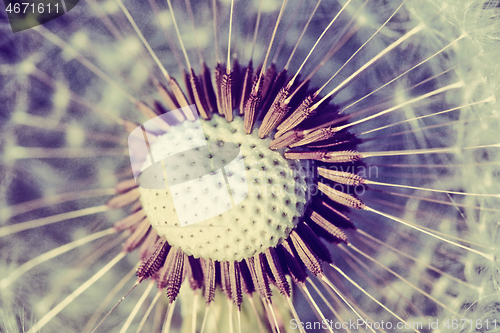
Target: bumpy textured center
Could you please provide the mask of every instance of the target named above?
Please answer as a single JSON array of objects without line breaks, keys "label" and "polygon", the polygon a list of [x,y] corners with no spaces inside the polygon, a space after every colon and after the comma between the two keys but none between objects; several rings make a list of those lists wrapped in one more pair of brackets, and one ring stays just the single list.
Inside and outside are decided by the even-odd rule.
[{"label": "bumpy textured center", "polygon": [[[193,140],[199,139],[199,133],[204,133],[207,145],[158,161],[148,172],[144,171],[139,178],[153,178],[163,185],[157,188],[140,187],[141,202],[151,224],[160,236],[165,236],[169,244],[181,248],[186,254],[221,261],[242,260],[280,244],[297,224],[308,202],[309,166],[304,162],[284,159],[281,152],[268,149],[270,139],[260,139],[257,134],[247,135],[243,130],[243,122],[239,117],[230,123],[215,115],[212,120],[200,122],[184,122],[171,128],[169,132],[159,137],[151,146],[152,152],[174,148],[179,153],[184,145],[192,147]],[[229,146],[234,151],[224,154],[220,150]]]}]

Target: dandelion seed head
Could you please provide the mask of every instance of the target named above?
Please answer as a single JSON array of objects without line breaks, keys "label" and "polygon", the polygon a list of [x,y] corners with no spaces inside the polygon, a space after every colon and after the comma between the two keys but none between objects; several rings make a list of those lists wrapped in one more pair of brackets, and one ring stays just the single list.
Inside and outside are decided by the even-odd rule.
[{"label": "dandelion seed head", "polygon": [[[378,168],[376,181],[468,193],[499,194],[498,147],[465,150],[469,147],[498,143],[498,107],[493,96],[498,95],[498,3],[468,0],[458,1],[409,2],[324,90],[329,91],[416,25],[425,24],[421,32],[399,46],[335,96],[321,121],[330,119],[335,112],[378,88],[392,78],[446,46],[464,33],[464,37],[414,71],[360,102],[344,115],[371,107],[370,114],[401,104],[447,85],[462,81],[464,86],[435,97],[404,106],[398,111],[355,127],[354,134],[393,124],[359,145],[361,152],[413,149],[451,148],[447,153],[406,156],[372,157],[362,162]],[[9,205],[62,193],[97,188],[111,188],[121,181],[130,167],[126,159],[97,157],[87,161],[45,160],[27,161],[31,153],[24,147],[71,148],[106,148],[126,145],[122,128],[103,116],[116,116],[142,124],[145,120],[118,88],[97,78],[78,62],[78,51],[138,98],[150,102],[160,99],[147,74],[162,78],[114,0],[98,3],[102,14],[108,14],[125,38],[119,40],[112,37],[87,3],[81,3],[63,18],[79,15],[71,24],[46,25],[74,48],[59,49],[35,31],[17,38],[31,43],[12,45],[11,52],[21,56],[6,59],[14,68],[15,76],[7,76],[11,68],[0,66],[2,93],[12,110],[2,144],[2,167],[7,169],[0,214],[5,221],[18,209]],[[414,257],[418,263],[381,245],[370,245],[349,232],[350,241],[454,311],[474,320],[498,317],[498,263],[416,231],[370,214],[341,208],[356,225],[381,241]],[[493,198],[429,192],[422,190],[395,189],[393,194],[386,188],[369,186],[360,198],[370,206],[444,235],[478,243],[470,246],[498,256],[498,202]],[[15,300],[39,318],[113,257],[107,254],[81,271],[72,265],[88,257],[98,246],[90,245],[48,262],[16,281]],[[336,264],[377,298],[408,321],[422,321],[454,318],[452,313],[386,270],[366,260],[367,268],[354,263],[333,244],[328,246]],[[354,15],[360,29],[312,79],[309,88],[323,85],[399,6],[399,2],[370,2],[360,15],[356,14],[361,3],[355,2],[339,19],[341,24],[327,33],[300,75],[301,80],[311,72],[330,48],[330,43]],[[126,208],[104,214],[64,223],[64,227],[51,226],[7,238],[1,258],[22,263],[38,254],[81,237],[82,225],[92,231],[131,215]],[[97,304],[138,261],[138,254],[130,253],[126,260],[51,321],[46,329],[50,331],[80,331]],[[182,73],[163,34],[162,26],[173,32],[171,13],[162,6],[158,17],[151,11],[138,12],[143,4],[124,1],[146,37],[167,69],[185,90]],[[209,4],[195,4],[197,32],[192,31],[182,1],[174,1],[174,10],[181,25],[181,34],[193,67],[198,71],[195,35],[211,70],[215,64],[212,13]],[[237,1],[233,42],[230,54],[244,66],[249,59],[253,28],[260,1],[247,5]],[[290,74],[296,70],[340,4],[325,3],[321,7],[290,65]],[[397,320],[374,302],[367,301],[359,290],[325,268],[326,273],[349,300],[373,319]],[[282,3],[263,0],[263,20],[253,58],[255,67],[264,58],[271,29]],[[7,222],[12,224],[103,203],[102,197],[54,205],[50,204]],[[194,292],[184,283],[174,315],[172,330],[190,330]],[[218,325],[220,332],[229,331],[227,297],[218,287],[206,332]],[[117,331],[146,287],[144,281],[103,325],[103,331]],[[217,1],[219,54],[226,55],[230,0]],[[277,62],[277,69],[284,64],[308,17],[301,11],[289,34]],[[317,316],[300,291],[300,284],[295,284],[294,303],[301,319],[315,321]],[[63,125],[61,140],[26,123],[35,115],[52,122],[51,131]],[[289,323],[292,317],[283,297],[273,288],[272,298],[281,323]],[[325,290],[321,289],[342,318],[356,318],[348,308]],[[256,321],[248,302],[243,301],[243,327],[256,328]],[[45,73],[57,83],[49,88],[37,79],[37,70]],[[318,295],[312,295],[329,319],[335,317]],[[259,317],[267,324],[266,311],[254,292]],[[94,133],[116,136],[119,140],[102,142],[95,140]],[[70,99],[71,90],[93,106],[83,106]],[[421,264],[429,265],[463,281],[464,285]],[[445,109],[462,106],[455,112],[432,115]],[[161,300],[158,305],[164,317],[166,300]],[[305,12],[312,10],[312,4],[304,3]],[[203,315],[202,310],[197,317],[199,329]],[[268,139],[257,142],[267,149]],[[286,14],[298,4],[291,1]],[[57,291],[58,284],[67,284],[63,291]],[[277,38],[283,38],[280,25]],[[484,99],[490,101],[469,106]],[[429,79],[414,89],[409,88]],[[73,279],[70,274],[82,274]],[[173,34],[175,48],[179,47]]]},{"label": "dandelion seed head", "polygon": [[[264,140],[259,139],[256,133],[249,136],[243,133],[243,122],[240,118],[228,123],[217,116],[210,121],[204,122],[202,126],[204,135],[211,146],[209,158],[197,160],[189,154],[176,160],[167,171],[175,172],[175,176],[169,176],[170,182],[184,178],[190,180],[186,185],[170,187],[164,183],[164,189],[153,189],[141,188],[141,201],[151,223],[160,236],[165,236],[170,245],[179,247],[187,254],[195,257],[223,261],[234,260],[239,261],[253,256],[279,244],[288,237],[290,232],[297,224],[309,202],[306,194],[312,183],[310,166],[303,162],[289,161],[283,158],[281,153],[268,150],[270,139]],[[176,151],[196,140],[196,133],[200,130],[195,123],[184,122],[173,130],[159,137],[157,142],[153,143],[151,149],[153,153],[160,154],[171,147],[175,146]],[[201,168],[214,171],[222,163],[238,163],[225,169],[235,207],[221,214],[214,215],[214,211],[225,202],[226,183],[216,184],[215,188],[201,177],[195,181],[192,174]],[[233,162],[224,160],[233,157],[228,154],[219,156],[216,147],[222,148],[231,144],[238,146],[241,152]],[[194,220],[199,219],[198,224],[186,225],[192,220],[184,220],[184,215],[179,212],[192,209],[196,211],[195,216],[189,215]],[[239,164],[244,165],[246,171],[244,175],[235,167]],[[154,177],[164,179],[164,172],[160,169]],[[198,186],[202,186],[202,192],[197,191]],[[214,163],[213,169],[208,163]],[[207,216],[206,220],[200,217]]]},{"label": "dandelion seed head", "polygon": [[77,125],[75,124],[71,124],[68,128],[66,134],[66,141],[68,146],[71,147],[81,147],[83,144],[85,140],[85,133],[83,129]]},{"label": "dandelion seed head", "polygon": [[33,72],[34,68],[34,64],[33,64],[31,59],[27,59],[27,60],[21,63],[18,68],[20,70],[18,71],[22,73],[25,75],[27,75]]},{"label": "dandelion seed head", "polygon": [[141,45],[139,40],[136,38],[132,37],[125,39],[122,45],[122,49],[118,52],[123,53],[121,52],[126,53],[128,52],[131,56],[137,55],[141,49]]},{"label": "dandelion seed head", "polygon": [[119,8],[116,2],[117,1],[113,1],[109,0],[103,2],[103,6],[102,7],[104,11],[108,14],[111,14],[119,11]]}]

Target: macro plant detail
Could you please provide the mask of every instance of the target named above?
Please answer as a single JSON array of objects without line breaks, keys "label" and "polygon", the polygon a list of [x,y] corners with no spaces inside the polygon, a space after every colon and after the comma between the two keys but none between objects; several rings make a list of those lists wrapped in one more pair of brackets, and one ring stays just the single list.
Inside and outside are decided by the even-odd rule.
[{"label": "macro plant detail", "polygon": [[[254,332],[323,331],[370,332],[492,332],[498,330],[498,186],[498,35],[499,3],[479,1],[451,2],[317,1],[154,1],[90,0],[54,21],[14,35],[2,24],[0,79],[6,112],[2,114],[2,196],[0,236],[3,270],[0,280],[2,330],[9,332],[132,332]],[[238,146],[245,168],[245,178],[226,170],[223,176],[234,201],[228,210],[199,223],[181,227],[170,179],[165,188],[144,188],[145,172],[136,179],[131,171],[127,140],[138,127],[151,139],[151,151],[158,152],[195,140],[195,122],[199,118],[210,152],[204,160],[212,173],[226,165],[215,147]],[[203,195],[184,187],[192,209],[211,209],[221,197],[207,190]],[[194,179],[203,161],[181,157],[178,168],[186,179]],[[158,136],[142,125],[165,114],[172,117],[157,124],[166,134]],[[149,174],[166,183],[165,165]],[[243,196],[232,185],[237,181],[248,189]],[[362,321],[356,326],[341,324]]]}]

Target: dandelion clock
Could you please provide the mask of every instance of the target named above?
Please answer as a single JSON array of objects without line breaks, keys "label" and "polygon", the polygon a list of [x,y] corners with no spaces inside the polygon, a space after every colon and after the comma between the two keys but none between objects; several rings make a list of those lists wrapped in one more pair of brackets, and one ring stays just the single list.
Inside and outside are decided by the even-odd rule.
[{"label": "dandelion clock", "polygon": [[5,332],[396,332],[495,332],[500,330],[498,260],[500,185],[498,86],[499,26],[500,5],[497,1],[255,0],[44,1],[21,3],[6,0],[0,11],[1,176],[0,185],[0,331]]}]

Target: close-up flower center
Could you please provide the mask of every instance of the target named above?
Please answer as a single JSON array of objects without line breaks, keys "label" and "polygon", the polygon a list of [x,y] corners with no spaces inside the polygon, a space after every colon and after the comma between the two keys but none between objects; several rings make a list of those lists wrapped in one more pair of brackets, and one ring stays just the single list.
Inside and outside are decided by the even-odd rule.
[{"label": "close-up flower center", "polygon": [[[209,121],[194,122],[186,121],[171,127],[168,132],[158,137],[151,147],[153,154],[174,149],[184,152],[157,162],[139,177],[141,203],[153,228],[173,246],[180,247],[187,255],[221,261],[235,260],[240,261],[280,244],[297,224],[307,205],[307,189],[311,182],[312,173],[310,169],[311,163],[285,159],[280,151],[269,150],[270,139],[260,139],[256,133],[248,135],[243,131],[243,120],[237,116],[231,123],[216,115]],[[191,155],[186,149],[202,132],[208,148],[203,146]],[[148,188],[144,176],[150,177],[159,188]],[[240,150],[238,154],[224,153],[234,147]],[[168,173],[175,173],[167,176],[167,185],[163,176]],[[232,160],[225,161],[225,157]]]}]

